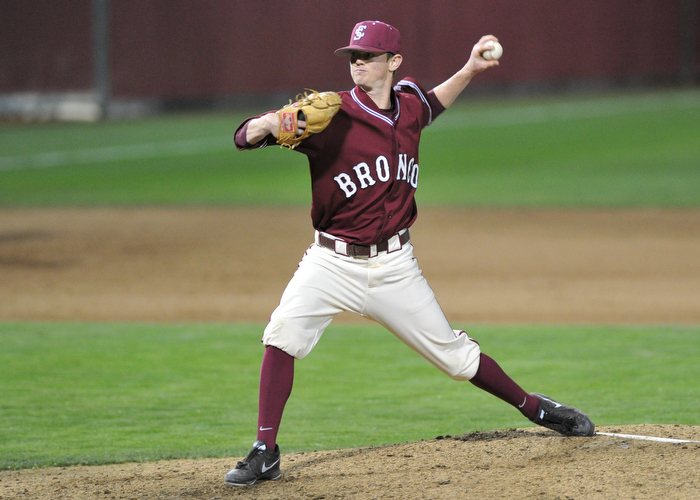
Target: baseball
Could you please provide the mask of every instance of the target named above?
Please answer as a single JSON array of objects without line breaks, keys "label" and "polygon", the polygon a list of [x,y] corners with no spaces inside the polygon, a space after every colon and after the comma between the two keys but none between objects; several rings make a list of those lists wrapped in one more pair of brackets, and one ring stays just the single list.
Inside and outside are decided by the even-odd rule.
[{"label": "baseball", "polygon": [[503,51],[503,49],[500,43],[491,41],[489,41],[484,44],[488,47],[491,47],[490,50],[487,50],[482,53],[482,57],[487,60],[496,60],[501,58]]}]

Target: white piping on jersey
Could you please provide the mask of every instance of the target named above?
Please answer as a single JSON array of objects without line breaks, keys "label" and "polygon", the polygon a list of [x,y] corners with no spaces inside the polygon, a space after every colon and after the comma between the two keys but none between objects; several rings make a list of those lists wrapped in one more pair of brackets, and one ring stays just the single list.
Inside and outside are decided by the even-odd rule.
[{"label": "white piping on jersey", "polygon": [[410,87],[413,89],[428,108],[429,112],[429,118],[428,125],[432,124],[433,118],[433,113],[430,104],[418,85],[408,80],[400,80],[394,88],[396,91],[403,85]]},{"label": "white piping on jersey", "polygon": [[[373,110],[361,102],[359,98],[356,94],[357,87],[352,89],[351,94],[354,101],[365,111],[371,115],[376,117],[384,121],[393,127],[395,121],[391,119],[380,113]],[[400,112],[400,105],[398,99],[396,100],[397,112],[395,118],[398,119]]]}]

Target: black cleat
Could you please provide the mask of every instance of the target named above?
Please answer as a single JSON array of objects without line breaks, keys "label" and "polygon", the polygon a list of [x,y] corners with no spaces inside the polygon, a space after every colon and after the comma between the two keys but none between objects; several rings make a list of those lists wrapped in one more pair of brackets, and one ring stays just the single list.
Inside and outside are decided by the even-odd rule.
[{"label": "black cleat", "polygon": [[533,393],[532,396],[536,397],[539,401],[539,406],[535,417],[531,421],[537,424],[558,432],[566,436],[593,436],[595,433],[595,426],[589,417],[575,407],[564,405],[541,394]]},{"label": "black cleat", "polygon": [[279,446],[275,445],[275,450],[269,450],[263,441],[258,440],[253,444],[253,448],[245,458],[236,465],[237,466],[225,475],[225,483],[230,485],[239,486],[253,485],[257,480],[276,480],[281,476],[280,465],[280,453]]}]

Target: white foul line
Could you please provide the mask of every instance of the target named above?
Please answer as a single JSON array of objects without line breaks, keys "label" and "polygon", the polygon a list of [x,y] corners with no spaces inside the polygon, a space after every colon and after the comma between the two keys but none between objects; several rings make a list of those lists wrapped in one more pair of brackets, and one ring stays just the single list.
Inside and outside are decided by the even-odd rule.
[{"label": "white foul line", "polygon": [[620,434],[616,433],[596,432],[596,435],[602,435],[630,439],[646,440],[653,441],[669,443],[700,443],[700,441],[686,440],[666,438],[638,435]]},{"label": "white foul line", "polygon": [[60,151],[36,154],[28,156],[0,157],[0,171],[19,170],[29,168],[43,168],[96,163],[101,163],[145,159],[157,157],[180,156],[223,151],[234,149],[232,137],[211,137],[207,138],[156,142],[141,144],[103,147],[99,148],[70,151]]}]

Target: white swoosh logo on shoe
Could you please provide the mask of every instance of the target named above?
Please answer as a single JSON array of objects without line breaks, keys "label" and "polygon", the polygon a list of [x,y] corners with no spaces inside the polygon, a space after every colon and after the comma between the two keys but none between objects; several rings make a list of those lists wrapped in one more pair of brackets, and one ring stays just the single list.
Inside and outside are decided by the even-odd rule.
[{"label": "white swoosh logo on shoe", "polygon": [[273,463],[269,466],[267,466],[263,461],[262,468],[262,473],[265,473],[276,465],[280,460],[279,458],[278,460]]},{"label": "white swoosh logo on shoe", "polygon": [[548,401],[553,404],[554,404],[555,408],[558,408],[563,406],[564,405],[548,398],[542,398]]}]

